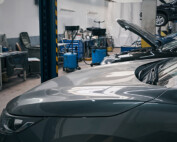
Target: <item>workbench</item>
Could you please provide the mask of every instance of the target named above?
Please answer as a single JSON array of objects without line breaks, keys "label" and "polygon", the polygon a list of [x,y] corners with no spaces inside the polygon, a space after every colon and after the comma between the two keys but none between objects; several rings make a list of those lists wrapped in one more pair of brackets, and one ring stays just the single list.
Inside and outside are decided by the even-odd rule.
[{"label": "workbench", "polygon": [[[0,53],[0,90],[2,90],[2,64],[1,66],[2,62],[2,58],[5,58],[13,56],[11,57],[16,56],[20,55],[18,56],[25,55],[26,55],[27,58],[27,51],[14,51],[12,52],[6,52]],[[26,74],[24,74],[25,76],[26,78]]]}]

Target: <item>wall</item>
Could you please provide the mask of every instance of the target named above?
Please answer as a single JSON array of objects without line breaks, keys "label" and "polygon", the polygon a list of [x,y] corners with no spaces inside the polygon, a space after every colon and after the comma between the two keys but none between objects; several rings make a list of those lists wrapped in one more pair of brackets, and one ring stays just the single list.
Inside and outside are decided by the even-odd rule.
[{"label": "wall", "polygon": [[[80,25],[81,28],[85,30],[87,27],[98,26],[98,24],[96,24],[92,21],[97,20],[105,20],[105,7],[106,9],[105,1],[103,0],[58,0],[58,28],[59,34],[62,34],[64,32],[64,28],[65,26],[76,25]],[[64,9],[75,11],[73,12],[72,12],[61,10]],[[105,24],[101,24],[102,27],[105,27]]]},{"label": "wall", "polygon": [[119,0],[115,0],[117,1],[113,3],[113,2],[108,3],[108,5],[106,17],[106,27],[109,35],[113,36],[113,37],[115,44],[116,47],[131,45],[132,43],[138,39],[138,36],[137,36],[131,32],[127,31],[118,25],[117,20],[118,19],[123,19],[128,20],[128,21],[138,25],[141,26],[140,16],[139,15],[141,11],[141,5],[142,3],[138,1],[136,2],[126,2]]},{"label": "wall", "polygon": [[[6,33],[10,46],[14,47],[15,42],[19,42],[18,38],[20,32],[27,31],[29,34],[31,38],[32,42],[32,44],[39,44],[39,12],[38,6],[34,5],[34,0],[5,0],[3,4],[1,5],[0,6],[0,34]],[[105,20],[104,17],[105,4],[104,0],[58,0],[58,28],[59,34],[63,34],[65,25],[80,25],[80,27],[84,29],[87,27],[97,26],[99,26],[92,21],[97,20]],[[62,9],[70,9],[76,11],[74,12],[69,12],[60,10]],[[104,24],[101,26],[104,27]]]},{"label": "wall", "polygon": [[146,30],[147,31],[148,31],[154,35],[156,34],[156,12],[154,11],[157,11],[157,0],[143,0],[142,9],[142,28]]},{"label": "wall", "polygon": [[[106,2],[103,0],[58,0],[58,33],[63,34],[65,25],[78,25],[85,30],[88,27],[99,26],[92,21],[97,20],[105,20],[105,23],[101,25],[102,28],[106,27],[108,34],[113,36],[116,44],[116,46],[126,45],[130,45],[134,41],[138,38],[130,32],[128,32],[123,29],[117,24],[116,19],[120,18],[128,20],[136,24],[141,25],[141,21],[139,19],[139,14],[141,10],[141,4],[139,0],[135,3],[125,3],[124,0],[114,0],[118,3]],[[19,36],[19,33],[23,31],[27,31],[32,38],[32,43],[39,44],[39,21],[38,6],[34,5],[34,0],[6,0],[0,7],[0,33],[6,33],[7,37],[10,38],[9,43],[14,44],[16,40]],[[61,9],[67,9],[75,12],[68,12]]]},{"label": "wall", "polygon": [[19,33],[25,31],[27,31],[28,32],[30,36],[39,36],[39,20],[38,15],[39,17],[38,10],[38,5],[37,7],[34,3],[34,0],[5,0],[3,4],[0,5],[0,33],[6,33],[7,37],[10,38],[14,38],[19,37]]}]

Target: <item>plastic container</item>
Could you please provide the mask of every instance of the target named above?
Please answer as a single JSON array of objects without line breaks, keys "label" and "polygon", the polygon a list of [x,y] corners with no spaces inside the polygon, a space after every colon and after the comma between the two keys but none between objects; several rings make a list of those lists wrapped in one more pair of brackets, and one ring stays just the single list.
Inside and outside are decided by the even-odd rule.
[{"label": "plastic container", "polygon": [[8,52],[9,51],[7,47],[3,47],[2,50],[4,52]]},{"label": "plastic container", "polygon": [[103,60],[105,56],[106,58],[106,53],[107,53],[106,49],[92,49],[92,64],[100,64]]},{"label": "plastic container", "polygon": [[77,54],[75,53],[65,53],[64,56],[64,64],[63,69],[76,69],[78,67],[77,58]]}]

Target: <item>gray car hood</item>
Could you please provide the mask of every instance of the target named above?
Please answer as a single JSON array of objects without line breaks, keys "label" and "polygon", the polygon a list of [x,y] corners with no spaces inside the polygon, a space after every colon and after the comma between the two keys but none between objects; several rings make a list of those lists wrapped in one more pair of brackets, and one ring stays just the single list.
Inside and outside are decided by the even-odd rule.
[{"label": "gray car hood", "polygon": [[150,45],[154,48],[158,48],[159,47],[156,42],[156,40],[157,40],[155,36],[149,32],[144,30],[140,27],[139,26],[129,22],[125,20],[117,20],[118,24],[123,28],[132,32],[136,34],[142,38]]},{"label": "gray car hood", "polygon": [[50,116],[73,117],[93,117],[110,116],[119,114],[125,112],[154,99],[163,93],[167,89],[164,87],[152,86],[145,84],[141,82],[135,77],[134,73],[136,68],[143,64],[154,60],[145,60],[143,61],[134,61],[102,66],[75,72],[62,77],[51,80],[39,86],[16,98],[9,103],[6,108],[7,112],[14,115],[27,116]]}]

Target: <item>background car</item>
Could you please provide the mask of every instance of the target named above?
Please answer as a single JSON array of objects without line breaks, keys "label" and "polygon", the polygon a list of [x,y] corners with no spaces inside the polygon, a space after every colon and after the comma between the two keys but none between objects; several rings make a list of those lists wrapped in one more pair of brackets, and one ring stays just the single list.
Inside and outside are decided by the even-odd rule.
[{"label": "background car", "polygon": [[124,52],[120,54],[115,54],[104,58],[104,59],[101,64],[108,64],[118,62],[128,61],[135,60],[139,60],[155,58],[173,57],[177,57],[177,41],[176,39],[177,33],[172,34],[166,37],[159,39],[158,37],[158,40],[155,36],[148,32],[144,30],[140,27],[136,25],[125,20],[118,20],[118,24],[123,28],[132,32],[136,34],[146,41],[151,47],[147,48],[143,48],[134,50],[128,52]]},{"label": "background car", "polygon": [[[156,26],[159,27],[164,26],[170,21],[176,21],[177,19],[177,1],[175,0],[173,1],[168,3],[162,4],[158,6],[157,7],[157,11],[156,22]],[[143,14],[141,11],[140,16],[140,20],[142,20],[142,14]]]},{"label": "background car", "polygon": [[120,19],[118,19],[117,22],[120,26],[126,30],[128,30],[139,36],[143,39],[149,44],[150,44],[150,46],[154,48],[158,48],[158,47],[168,43],[177,39],[177,33],[173,33],[169,35],[168,35],[165,37],[161,37],[154,35],[147,31],[141,28],[141,27],[126,20]]},{"label": "background car", "polygon": [[177,1],[175,0],[172,2],[168,2],[170,3],[163,4],[157,7],[157,15],[156,22],[156,26],[165,26],[168,22],[169,21],[173,21],[177,20]]}]

